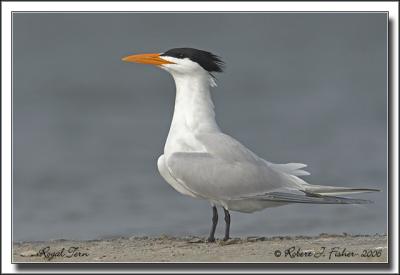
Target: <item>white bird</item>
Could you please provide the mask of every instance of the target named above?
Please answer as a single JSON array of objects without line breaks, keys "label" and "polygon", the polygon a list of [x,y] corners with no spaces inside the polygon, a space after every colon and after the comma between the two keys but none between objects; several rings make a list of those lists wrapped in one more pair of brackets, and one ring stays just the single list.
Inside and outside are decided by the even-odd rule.
[{"label": "white bird", "polygon": [[232,137],[223,133],[217,124],[215,119],[214,106],[211,98],[210,87],[217,86],[212,72],[222,72],[224,64],[218,56],[206,51],[190,48],[174,48],[163,53],[130,55],[123,58],[122,61],[155,65],[169,72],[175,81],[176,93],[174,112],[171,125],[164,149],[164,153],[157,160],[158,169],[163,178],[177,191],[185,195],[210,201],[213,210],[212,227],[207,241],[212,242],[216,241],[214,235],[218,219],[217,206],[223,207],[226,223],[224,240],[229,240],[230,220],[229,210],[248,213],[268,208],[294,203],[329,204],[364,204],[372,201],[339,197],[337,195],[365,192],[380,191],[375,189],[311,185],[298,177],[310,174],[302,169],[307,165],[299,163],[276,164],[265,160],[258,156]]}]

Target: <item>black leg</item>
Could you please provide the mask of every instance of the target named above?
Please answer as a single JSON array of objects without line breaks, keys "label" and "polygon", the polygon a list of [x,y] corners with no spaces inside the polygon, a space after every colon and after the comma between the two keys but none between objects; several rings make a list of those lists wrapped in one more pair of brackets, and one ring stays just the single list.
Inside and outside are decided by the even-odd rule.
[{"label": "black leg", "polygon": [[209,237],[208,238],[208,242],[215,242],[215,238],[214,236],[218,220],[218,214],[216,206],[213,206],[212,209],[213,210],[212,225]]},{"label": "black leg", "polygon": [[230,238],[229,233],[230,235],[230,224],[231,220],[229,211],[224,208],[225,218],[226,227],[225,228],[225,235],[223,240],[226,241]]}]

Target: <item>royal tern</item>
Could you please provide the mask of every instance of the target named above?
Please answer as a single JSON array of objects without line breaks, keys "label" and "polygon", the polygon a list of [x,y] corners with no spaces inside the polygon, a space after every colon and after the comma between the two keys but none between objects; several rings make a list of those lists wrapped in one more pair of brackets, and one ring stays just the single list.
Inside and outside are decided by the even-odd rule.
[{"label": "royal tern", "polygon": [[337,195],[365,192],[380,191],[375,189],[326,186],[309,184],[299,177],[310,174],[302,169],[307,165],[300,163],[277,164],[262,159],[239,142],[221,131],[215,120],[214,106],[211,98],[210,87],[216,86],[214,72],[222,72],[224,63],[218,56],[206,51],[190,48],[174,48],[163,53],[143,54],[130,55],[122,58],[123,61],[154,65],[165,70],[171,74],[175,82],[176,88],[176,94],[174,112],[171,125],[164,149],[164,153],[158,159],[157,166],[162,177],[177,191],[185,195],[210,201],[213,213],[211,230],[208,239],[209,243],[215,241],[214,235],[218,219],[217,206],[223,207],[226,223],[224,240],[229,240],[230,222],[230,216],[229,211],[235,211],[249,213],[267,208],[294,203],[329,204],[363,204],[372,202],[367,200],[338,197]]}]

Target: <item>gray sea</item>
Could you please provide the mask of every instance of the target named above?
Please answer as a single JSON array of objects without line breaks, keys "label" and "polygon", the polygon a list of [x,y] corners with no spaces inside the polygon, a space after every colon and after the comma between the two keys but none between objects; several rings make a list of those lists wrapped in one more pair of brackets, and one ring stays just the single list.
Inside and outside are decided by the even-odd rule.
[{"label": "gray sea", "polygon": [[[151,14],[119,13],[115,14],[18,13],[13,16],[13,240],[90,239],[115,236],[150,235],[207,235],[211,224],[211,209],[207,202],[186,197],[176,192],[162,179],[157,170],[156,161],[162,153],[173,111],[174,85],[172,78],[165,71],[149,66],[123,63],[120,59],[127,54],[165,51],[171,48],[187,46],[211,51],[221,56],[226,63],[226,72],[216,75],[218,87],[213,89],[217,120],[221,128],[265,159],[277,163],[300,162],[308,164],[307,169],[312,175],[303,178],[312,184],[380,188],[382,192],[354,196],[375,200],[374,204],[360,206],[338,205],[290,205],[250,214],[232,213],[232,236],[265,235],[314,235],[322,232],[368,234],[387,232],[387,56],[386,14],[381,13],[313,14],[309,13],[213,14]],[[222,218],[216,234],[223,234]]]}]

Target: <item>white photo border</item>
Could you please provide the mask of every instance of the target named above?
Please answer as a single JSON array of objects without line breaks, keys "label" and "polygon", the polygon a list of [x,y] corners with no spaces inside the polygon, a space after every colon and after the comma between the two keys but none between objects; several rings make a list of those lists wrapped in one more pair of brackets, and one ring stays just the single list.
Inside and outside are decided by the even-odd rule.
[{"label": "white photo border", "polygon": [[[268,272],[281,273],[293,271],[294,266],[299,273],[318,273],[328,270],[335,271],[336,265],[351,273],[359,272],[368,273],[382,272],[387,273],[398,272],[398,196],[399,192],[398,185],[398,128],[399,122],[398,71],[398,38],[399,30],[398,11],[399,5],[397,1],[340,2],[336,1],[306,2],[161,2],[35,2],[24,2],[2,2],[2,60],[1,131],[2,137],[1,150],[2,154],[1,165],[2,172],[1,199],[2,220],[1,241],[1,251],[2,273],[13,273],[33,271],[39,273],[44,273],[57,271],[64,272],[74,265],[74,271],[100,273],[114,271],[122,273],[136,271],[145,272],[186,273],[200,268],[204,272],[236,273],[245,271],[251,273]],[[388,12],[389,18],[389,29],[388,74],[388,86],[389,92],[388,101],[388,131],[389,136],[388,159],[389,200],[392,204],[388,211],[389,219],[389,260],[391,264],[389,268],[383,264],[358,264],[330,264],[326,265],[316,264],[253,264],[216,264],[163,265],[153,264],[127,265],[123,263],[105,268],[103,264],[64,264],[51,265],[51,270],[40,264],[29,264],[26,269],[11,263],[12,253],[12,233],[11,229],[12,219],[12,116],[12,50],[11,46],[12,36],[12,12],[19,12],[125,12],[189,12]]]}]

